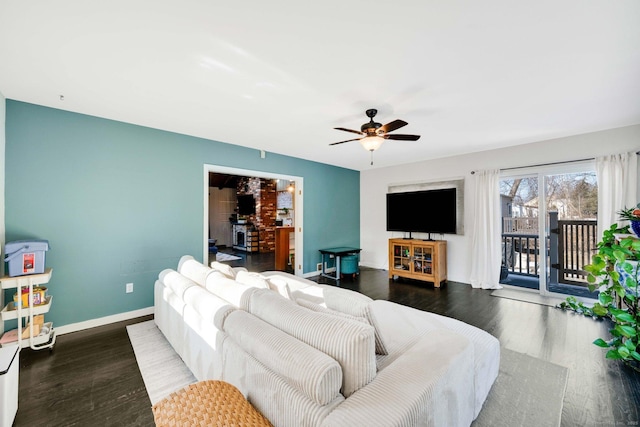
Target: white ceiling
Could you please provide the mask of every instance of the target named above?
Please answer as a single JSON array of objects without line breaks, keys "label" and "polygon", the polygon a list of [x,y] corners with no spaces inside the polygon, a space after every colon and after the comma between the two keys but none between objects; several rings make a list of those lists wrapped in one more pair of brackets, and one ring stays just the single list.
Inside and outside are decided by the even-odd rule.
[{"label": "white ceiling", "polygon": [[[360,170],[418,161],[630,125],[640,123],[640,0],[543,0],[533,1],[489,0],[303,1],[199,1],[115,0],[100,2],[81,0],[0,0],[0,92],[7,98],[103,117]],[[374,154],[374,166],[369,166],[370,156],[356,141],[331,147],[327,144],[357,136],[331,128],[338,126],[356,129],[368,120],[363,112],[377,107],[379,123],[401,118],[410,124],[394,133],[422,134],[420,141],[388,141]]]}]

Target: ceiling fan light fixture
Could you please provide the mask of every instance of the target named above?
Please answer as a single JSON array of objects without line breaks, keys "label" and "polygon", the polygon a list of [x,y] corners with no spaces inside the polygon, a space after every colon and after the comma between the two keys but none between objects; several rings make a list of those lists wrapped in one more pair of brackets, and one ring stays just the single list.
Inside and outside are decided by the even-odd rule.
[{"label": "ceiling fan light fixture", "polygon": [[385,139],[378,136],[367,136],[367,137],[360,139],[360,143],[363,147],[364,148],[369,151],[373,151],[377,150],[381,146]]}]

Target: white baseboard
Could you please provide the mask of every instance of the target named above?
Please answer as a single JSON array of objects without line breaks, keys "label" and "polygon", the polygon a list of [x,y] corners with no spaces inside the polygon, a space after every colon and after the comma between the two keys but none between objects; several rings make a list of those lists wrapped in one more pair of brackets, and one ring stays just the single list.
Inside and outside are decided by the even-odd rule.
[{"label": "white baseboard", "polygon": [[58,327],[55,327],[56,334],[59,335],[83,330],[105,325],[148,315],[154,314],[154,307],[152,306],[146,308],[104,317],[66,325]]},{"label": "white baseboard", "polygon": [[[306,278],[318,276],[321,274],[321,271],[311,271],[313,272],[309,272],[302,275],[303,278]],[[331,273],[336,271],[336,268],[334,267],[330,267],[332,268],[328,268],[324,271],[327,273]]]}]

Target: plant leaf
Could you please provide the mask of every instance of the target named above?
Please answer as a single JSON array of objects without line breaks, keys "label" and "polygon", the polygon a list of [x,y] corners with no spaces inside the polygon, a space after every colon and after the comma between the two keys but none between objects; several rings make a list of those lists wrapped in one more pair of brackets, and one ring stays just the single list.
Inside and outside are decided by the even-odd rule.
[{"label": "plant leaf", "polygon": [[605,357],[608,359],[622,359],[617,350],[613,350],[613,349],[607,352]]},{"label": "plant leaf", "polygon": [[636,351],[631,351],[630,355],[635,359],[639,361],[640,361],[640,353],[639,353]]},{"label": "plant leaf", "polygon": [[609,347],[608,343],[603,340],[604,339],[598,338],[592,343],[595,344],[597,346],[604,348],[605,348]]},{"label": "plant leaf", "polygon": [[608,305],[613,301],[613,297],[605,293],[600,293],[598,298],[599,298],[600,303],[604,306]]},{"label": "plant leaf", "polygon": [[622,312],[624,313],[614,314],[613,314],[616,320],[620,322],[625,322],[630,323],[634,322],[634,317],[630,314],[626,312]]},{"label": "plant leaf", "polygon": [[609,313],[608,312],[607,308],[604,307],[598,303],[597,303],[593,306],[592,310],[594,314],[600,317],[605,316]]},{"label": "plant leaf", "polygon": [[618,261],[622,262],[626,260],[627,256],[623,249],[613,250],[613,257]]},{"label": "plant leaf", "polygon": [[630,354],[630,352],[628,348],[624,346],[622,346],[617,349],[619,355],[623,358],[629,358]]},{"label": "plant leaf", "polygon": [[634,327],[629,326],[625,325],[618,325],[613,329],[617,331],[622,335],[628,338],[635,336],[636,336],[636,332]]}]

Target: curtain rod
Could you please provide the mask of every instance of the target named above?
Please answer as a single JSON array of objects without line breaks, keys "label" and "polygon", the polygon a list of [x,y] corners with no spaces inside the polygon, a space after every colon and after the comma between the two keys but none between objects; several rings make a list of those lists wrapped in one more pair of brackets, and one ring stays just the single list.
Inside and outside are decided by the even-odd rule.
[{"label": "curtain rod", "polygon": [[[584,158],[582,159],[571,160],[565,161],[552,162],[546,163],[536,164],[524,166],[513,167],[505,168],[501,168],[500,171],[505,171],[519,169],[534,167],[548,166],[552,165],[563,164],[595,160],[595,158]],[[476,171],[472,169],[471,174],[473,175]],[[634,154],[640,155],[640,151],[638,151]]]}]

